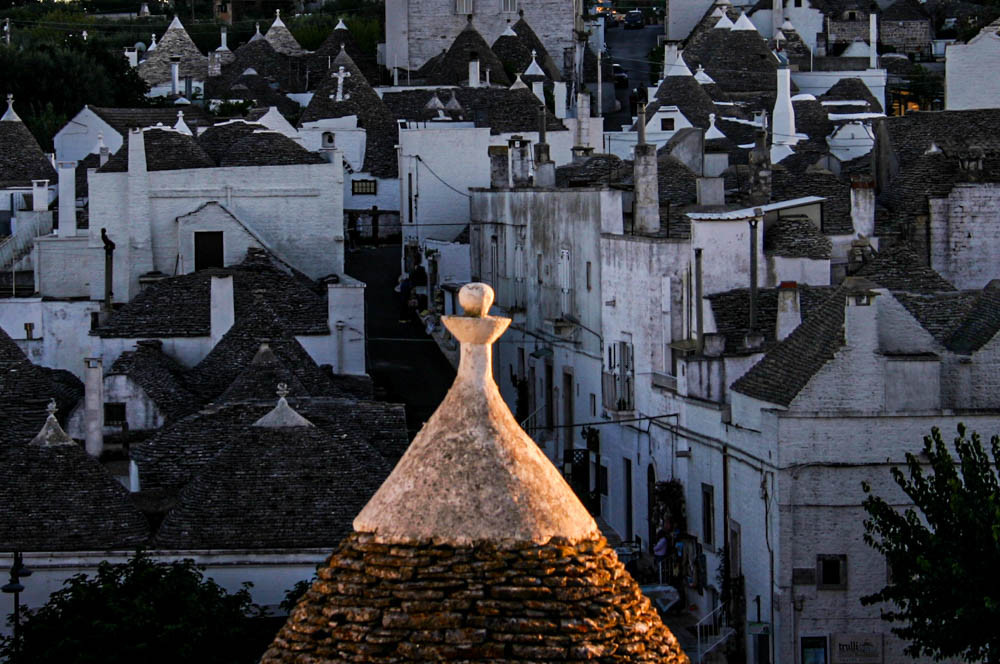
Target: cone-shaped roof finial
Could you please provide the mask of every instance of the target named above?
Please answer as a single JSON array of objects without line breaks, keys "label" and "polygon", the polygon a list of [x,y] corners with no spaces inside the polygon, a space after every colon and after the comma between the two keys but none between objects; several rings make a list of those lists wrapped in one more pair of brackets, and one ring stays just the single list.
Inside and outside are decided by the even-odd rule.
[{"label": "cone-shaped roof finial", "polygon": [[48,415],[45,423],[40,431],[31,442],[30,444],[44,447],[53,447],[65,445],[73,445],[76,443],[65,432],[59,424],[55,416],[57,409],[54,397],[50,401],[47,407]]},{"label": "cone-shaped roof finial", "polygon": [[515,541],[544,543],[556,537],[577,541],[600,536],[595,522],[545,454],[522,430],[501,397],[492,373],[492,344],[504,333],[511,319],[487,315],[495,297],[491,286],[474,282],[463,287],[458,296],[466,315],[443,317],[444,324],[461,345],[461,360],[456,380],[441,405],[420,432],[391,475],[354,521],[355,531],[372,533],[379,541],[435,541],[459,546],[484,541]]}]

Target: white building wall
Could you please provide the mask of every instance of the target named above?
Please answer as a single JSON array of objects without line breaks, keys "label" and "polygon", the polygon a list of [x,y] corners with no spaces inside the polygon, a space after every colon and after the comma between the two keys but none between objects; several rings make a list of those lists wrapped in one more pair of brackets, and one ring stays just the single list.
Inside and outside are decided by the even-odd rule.
[{"label": "white building wall", "polygon": [[103,134],[103,139],[112,154],[116,153],[123,143],[124,137],[86,106],[54,135],[53,142],[58,161],[80,161],[90,154],[97,152],[99,134]]},{"label": "white building wall", "polygon": [[981,289],[993,279],[1000,277],[1000,270],[996,265],[995,257],[1000,254],[1000,214],[997,210],[997,202],[1000,198],[1000,185],[985,183],[956,185],[945,199],[930,199],[928,203],[930,212],[931,266],[959,289]]},{"label": "white building wall", "polygon": [[995,72],[1000,65],[1000,37],[993,32],[985,31],[965,44],[958,42],[950,44],[945,49],[945,110],[961,110],[987,108],[995,108],[1000,106],[1000,83],[995,76],[983,75],[987,72]]},{"label": "white building wall", "polygon": [[830,259],[819,259],[793,258],[781,256],[768,256],[766,260],[767,268],[767,287],[775,287],[783,281],[793,281],[800,284],[817,285],[829,285],[831,276],[830,267]]}]

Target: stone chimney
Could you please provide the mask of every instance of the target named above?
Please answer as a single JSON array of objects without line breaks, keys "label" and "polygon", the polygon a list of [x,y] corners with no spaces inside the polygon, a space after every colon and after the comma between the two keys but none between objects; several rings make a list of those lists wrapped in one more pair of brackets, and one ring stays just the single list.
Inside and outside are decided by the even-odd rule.
[{"label": "stone chimney", "polygon": [[725,205],[725,189],[723,177],[697,177],[696,182],[697,204],[700,206],[720,206]]},{"label": "stone chimney", "polygon": [[63,237],[73,237],[77,235],[76,201],[75,181],[76,175],[75,171],[77,163],[73,161],[61,161],[57,163],[58,177],[59,204],[58,215],[58,236]]},{"label": "stone chimney", "polygon": [[121,237],[118,241],[121,246],[118,256],[120,268],[116,272],[114,289],[120,301],[129,301],[139,289],[139,276],[154,270],[150,205],[149,178],[146,160],[144,132],[137,128],[129,131],[128,148],[128,237]]},{"label": "stone chimney", "polygon": [[634,209],[633,228],[639,233],[657,233],[660,229],[658,176],[656,146],[647,144],[645,126],[646,122],[645,105],[639,107],[638,123],[638,141],[634,153]]},{"label": "stone chimney", "polygon": [[510,173],[509,152],[507,146],[488,146],[488,153],[490,160],[491,188],[505,188],[510,186]]},{"label": "stone chimney", "polygon": [[553,113],[557,119],[567,119],[567,86],[565,81],[555,81],[553,84],[553,92],[554,102]]},{"label": "stone chimney", "polygon": [[179,71],[181,59],[181,56],[171,56],[170,59],[171,83],[171,94],[175,96],[179,94],[180,90],[180,75]]},{"label": "stone chimney", "polygon": [[535,176],[533,184],[537,187],[555,187],[555,165],[550,156],[550,147],[547,142],[547,112],[543,105],[539,111],[539,140],[534,147]]},{"label": "stone chimney", "polygon": [[750,185],[750,203],[754,205],[763,205],[769,203],[771,198],[771,162],[766,143],[766,131],[762,128],[758,128],[755,133],[755,143],[748,156],[751,180]]},{"label": "stone chimney", "polygon": [[468,85],[472,88],[477,88],[481,86],[480,71],[480,60],[477,52],[471,50],[469,58],[468,73],[469,80]]},{"label": "stone chimney", "polygon": [[794,331],[802,322],[798,284],[793,281],[782,281],[778,288],[777,310],[775,336],[776,340],[781,341]]},{"label": "stone chimney", "polygon": [[32,180],[32,210],[36,212],[43,212],[48,210],[48,186],[49,182],[46,178],[42,180]]},{"label": "stone chimney", "polygon": [[524,187],[529,185],[530,156],[529,141],[525,140],[522,136],[513,136],[508,140],[508,144],[511,164],[511,174],[512,186],[517,187]]},{"label": "stone chimney", "polygon": [[878,40],[877,17],[875,11],[871,11],[869,15],[869,69],[878,69],[878,54],[877,50]]},{"label": "stone chimney", "polygon": [[227,39],[227,26],[221,26],[220,33],[220,45],[219,50],[228,50]]},{"label": "stone chimney", "polygon": [[104,421],[103,368],[101,358],[85,358],[84,377],[85,394],[84,399],[84,420],[85,446],[87,453],[94,457],[99,457],[103,450],[103,435]]},{"label": "stone chimney", "polygon": [[772,141],[771,152],[771,163],[777,163],[787,156],[792,153],[792,147],[799,141],[796,130],[794,109],[791,99],[791,87],[790,70],[786,64],[778,67],[777,72],[777,94],[771,120]]},{"label": "stone chimney", "polygon": [[576,162],[582,161],[589,157],[593,152],[593,147],[590,146],[590,95],[587,93],[579,93],[577,96],[577,108],[575,144],[572,149],[573,161]]},{"label": "stone chimney", "polygon": [[859,350],[878,351],[878,316],[876,298],[879,294],[877,285],[863,277],[852,276],[845,279],[843,283],[846,298],[845,315],[845,342],[848,347]]},{"label": "stone chimney", "polygon": [[214,274],[211,278],[210,307],[210,334],[213,347],[217,344],[233,325],[235,321],[234,288],[232,275],[215,276]]},{"label": "stone chimney", "polygon": [[208,54],[208,68],[207,72],[209,77],[216,77],[221,75],[222,69],[222,61],[220,53],[216,51],[210,51]]},{"label": "stone chimney", "polygon": [[870,175],[865,174],[851,176],[851,192],[850,196],[852,225],[855,233],[870,237],[874,234],[875,202],[875,185],[874,178]]},{"label": "stone chimney", "polygon": [[104,141],[103,133],[99,133],[98,136],[99,160],[99,166],[102,167],[106,164],[110,157],[110,152],[109,148]]}]

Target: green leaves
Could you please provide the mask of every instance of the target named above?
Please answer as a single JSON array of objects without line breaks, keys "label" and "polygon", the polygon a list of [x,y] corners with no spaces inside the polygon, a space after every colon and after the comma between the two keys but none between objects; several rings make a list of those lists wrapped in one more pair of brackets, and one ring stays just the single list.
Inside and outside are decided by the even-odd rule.
[{"label": "green leaves", "polygon": [[974,432],[968,438],[965,426],[959,425],[953,455],[936,427],[925,439],[920,457],[907,453],[905,469],[891,468],[892,478],[915,506],[902,512],[871,492],[871,487],[864,483],[865,542],[884,555],[892,572],[890,583],[878,592],[862,598],[863,605],[889,604],[881,613],[884,620],[897,624],[891,631],[911,643],[905,650],[908,655],[992,661],[1000,654],[1000,632],[990,627],[1000,622],[1000,487],[996,468],[1000,455],[1000,438],[993,436],[987,453],[979,435]]},{"label": "green leaves", "polygon": [[[141,661],[147,664],[188,661],[209,664],[249,664],[257,659],[272,635],[270,630],[261,628],[262,609],[253,604],[247,586],[232,594],[210,579],[206,579],[192,560],[159,563],[138,552],[133,558],[122,564],[101,563],[94,575],[77,575],[67,580],[62,588],[53,593],[46,604],[22,619],[22,661],[44,664],[69,662],[114,664]],[[12,642],[0,639],[0,659],[11,654]]]}]

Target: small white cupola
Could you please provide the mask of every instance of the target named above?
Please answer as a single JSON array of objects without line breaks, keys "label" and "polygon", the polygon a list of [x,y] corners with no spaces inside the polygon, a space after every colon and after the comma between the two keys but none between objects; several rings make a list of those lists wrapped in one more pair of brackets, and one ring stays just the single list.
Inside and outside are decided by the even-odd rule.
[{"label": "small white cupola", "polygon": [[252,426],[262,428],[314,427],[312,423],[293,409],[288,403],[286,398],[289,392],[287,384],[279,383],[277,387],[278,402],[275,408],[255,422]]},{"label": "small white cupola", "polygon": [[343,20],[344,19],[338,19],[338,22],[334,29],[335,30],[348,30],[347,26],[346,25]]},{"label": "small white cupola", "polygon": [[532,57],[532,61],[524,73],[525,76],[544,76],[544,72],[538,64],[537,61],[537,54],[536,50],[532,49],[531,53]]},{"label": "small white cupola", "polygon": [[186,135],[193,136],[193,133],[184,120],[184,113],[182,110],[178,110],[177,116],[177,120],[173,128],[175,130]]},{"label": "small white cupola", "polygon": [[696,81],[703,85],[714,84],[715,82],[704,70],[703,66],[699,63],[697,70],[694,75]]},{"label": "small white cupola", "polygon": [[14,98],[12,94],[8,93],[6,98],[7,104],[7,108],[4,114],[0,119],[0,121],[8,121],[21,122],[20,118],[13,109],[13,104]]},{"label": "small white cupola", "polygon": [[716,126],[716,114],[712,112],[709,116],[709,126],[705,134],[705,140],[720,139],[725,139],[726,137]]},{"label": "small white cupola", "polygon": [[732,29],[735,31],[756,31],[757,29],[744,12],[739,16]]},{"label": "small white cupola", "polygon": [[517,73],[515,82],[511,85],[509,89],[511,90],[528,89],[528,87],[521,78],[521,73]]},{"label": "small white cupola", "polygon": [[713,29],[722,29],[731,30],[734,28],[734,24],[730,18],[724,12],[722,16],[713,27]]}]

